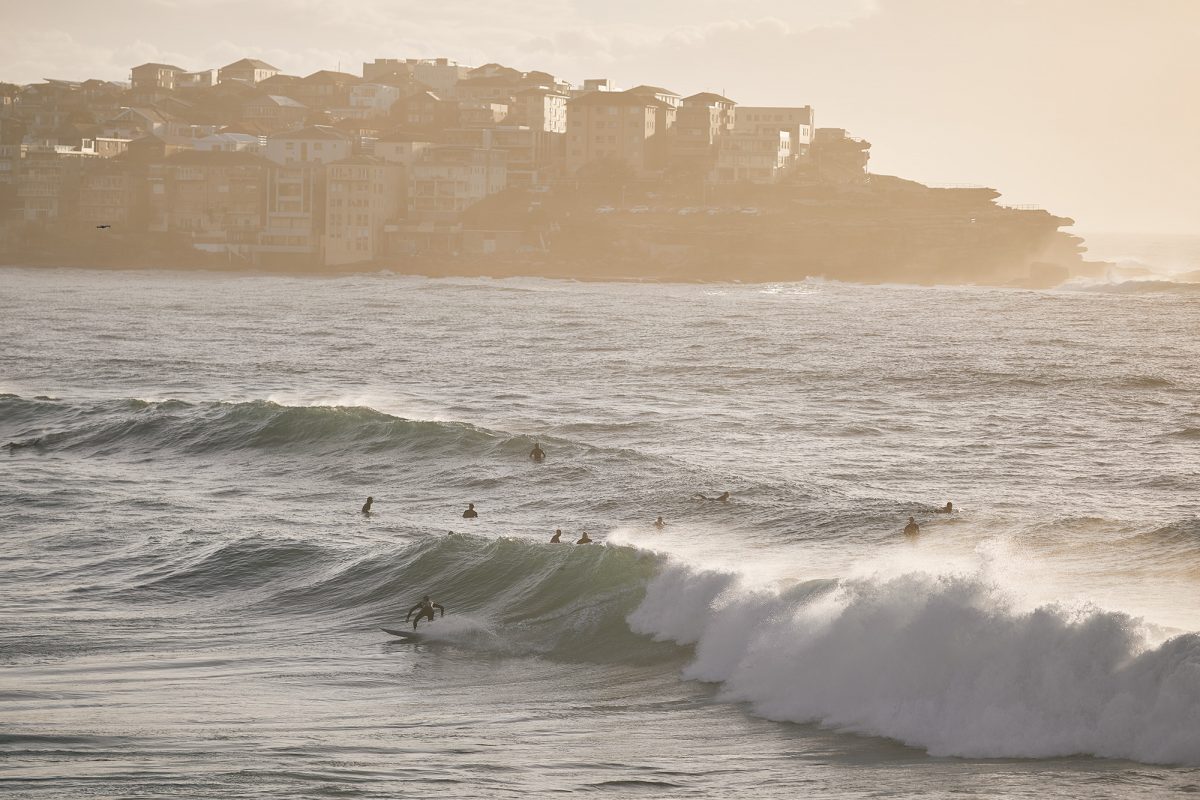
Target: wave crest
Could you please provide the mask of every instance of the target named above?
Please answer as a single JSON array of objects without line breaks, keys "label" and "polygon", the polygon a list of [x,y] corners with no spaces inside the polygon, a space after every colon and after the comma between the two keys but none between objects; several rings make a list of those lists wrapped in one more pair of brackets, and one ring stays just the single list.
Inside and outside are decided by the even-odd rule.
[{"label": "wave crest", "polygon": [[[696,642],[695,657],[684,676],[722,684],[723,699],[749,703],[758,715],[777,720],[820,724],[834,729],[888,737],[939,755],[974,757],[1050,757],[1086,754],[1161,763],[1200,764],[1200,636],[1187,634],[1150,649],[1139,621],[1120,613],[1045,607],[1021,614],[993,587],[978,578],[937,578],[916,574],[885,581],[850,581],[835,591],[821,582],[801,585],[785,593],[731,591],[735,578],[667,569],[650,583],[644,604],[629,617],[634,630],[684,643]],[[691,611],[658,608],[669,602],[688,603]]]}]

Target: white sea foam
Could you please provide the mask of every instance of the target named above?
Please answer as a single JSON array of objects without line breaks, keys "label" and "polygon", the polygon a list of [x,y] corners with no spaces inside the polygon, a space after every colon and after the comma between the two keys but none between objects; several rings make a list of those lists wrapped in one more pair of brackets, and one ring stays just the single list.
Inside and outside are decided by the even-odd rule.
[{"label": "white sea foam", "polygon": [[670,564],[650,583],[643,603],[627,619],[633,631],[696,647],[685,677],[722,684],[722,699],[749,703],[756,714],[776,720],[818,724],[839,730],[889,737],[935,754],[974,757],[1048,757],[1085,754],[1160,763],[1200,765],[1200,635],[1186,634],[1151,647],[1148,626],[1128,615],[1093,608],[1074,610],[1049,605],[1022,612],[1012,598],[981,576],[937,576],[916,572],[897,577],[856,579],[838,584],[810,582],[783,592],[751,589],[735,574]]}]

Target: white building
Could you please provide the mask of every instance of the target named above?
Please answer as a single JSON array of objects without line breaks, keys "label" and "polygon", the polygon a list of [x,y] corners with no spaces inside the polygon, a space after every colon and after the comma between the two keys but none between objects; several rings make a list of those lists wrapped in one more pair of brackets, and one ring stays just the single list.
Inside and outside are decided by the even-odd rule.
[{"label": "white building", "polygon": [[297,130],[274,134],[268,137],[264,155],[270,160],[280,165],[299,164],[326,164],[347,158],[351,155],[352,143],[350,137],[329,126],[314,125]]}]

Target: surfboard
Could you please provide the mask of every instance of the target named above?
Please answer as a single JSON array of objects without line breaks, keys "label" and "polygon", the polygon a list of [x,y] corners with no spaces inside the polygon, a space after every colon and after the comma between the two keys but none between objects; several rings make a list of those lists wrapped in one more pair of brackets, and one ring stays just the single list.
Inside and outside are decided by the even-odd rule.
[{"label": "surfboard", "polygon": [[405,640],[414,641],[420,641],[424,635],[417,631],[413,630],[404,631],[382,628],[380,629],[391,635]]}]

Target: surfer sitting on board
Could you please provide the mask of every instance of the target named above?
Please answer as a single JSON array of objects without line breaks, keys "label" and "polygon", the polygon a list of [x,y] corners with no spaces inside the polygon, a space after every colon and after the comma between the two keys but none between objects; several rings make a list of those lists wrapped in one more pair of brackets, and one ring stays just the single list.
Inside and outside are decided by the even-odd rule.
[{"label": "surfer sitting on board", "polygon": [[660,514],[654,523],[654,527],[660,530],[666,526],[666,524],[662,516]]},{"label": "surfer sitting on board", "polygon": [[529,455],[530,459],[536,462],[540,462],[545,458],[545,454],[540,445],[541,444],[535,442],[534,446]]},{"label": "surfer sitting on board", "polygon": [[430,596],[426,595],[421,601],[409,610],[405,620],[407,622],[409,618],[414,612],[418,612],[416,617],[413,621],[413,629],[416,629],[420,620],[426,618],[431,621],[435,620],[434,613],[434,609],[439,610],[443,618],[445,610],[443,606],[432,602]]},{"label": "surfer sitting on board", "polygon": [[583,544],[592,543],[593,540],[589,537],[587,532],[583,531],[581,538],[576,541],[576,544]]},{"label": "surfer sitting on board", "polygon": [[362,505],[361,513],[368,516],[371,512],[371,507],[373,503],[373,497],[368,496],[363,506]]},{"label": "surfer sitting on board", "polygon": [[904,534],[910,538],[916,538],[920,532],[920,527],[919,525],[911,515],[908,519],[908,523],[904,529]]},{"label": "surfer sitting on board", "polygon": [[948,501],[946,505],[942,508],[936,509],[934,513],[953,513],[953,503]]},{"label": "surfer sitting on board", "polygon": [[474,504],[469,502],[467,510],[463,512],[462,517],[466,519],[472,519],[477,517],[478,515],[474,508]]},{"label": "surfer sitting on board", "polygon": [[555,533],[550,540],[550,543],[560,543],[562,534],[561,529],[556,529]]}]

